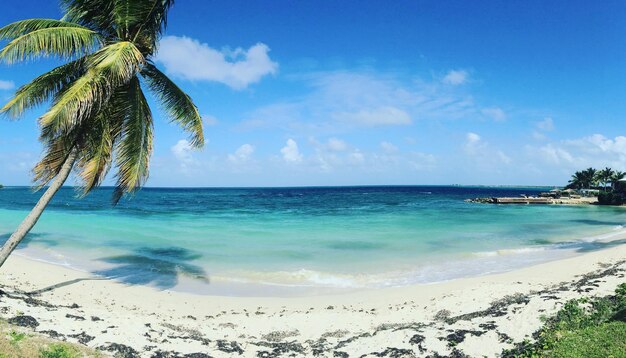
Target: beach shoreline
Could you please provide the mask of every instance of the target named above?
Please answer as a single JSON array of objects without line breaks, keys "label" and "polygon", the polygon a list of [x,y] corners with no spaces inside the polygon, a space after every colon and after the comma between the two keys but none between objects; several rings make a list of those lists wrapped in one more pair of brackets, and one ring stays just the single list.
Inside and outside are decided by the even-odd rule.
[{"label": "beach shoreline", "polygon": [[497,274],[466,278],[438,283],[360,291],[342,294],[305,297],[235,297],[198,295],[125,284],[14,255],[7,263],[0,278],[3,293],[0,302],[0,314],[5,320],[20,315],[31,316],[39,323],[33,330],[52,337],[80,343],[111,353],[127,349],[131,356],[152,357],[169,352],[173,357],[196,352],[213,356],[320,356],[369,356],[415,356],[464,354],[492,356],[530,337],[541,325],[540,316],[554,314],[568,299],[584,296],[609,295],[624,279],[626,248],[623,236],[615,236],[602,242],[606,247],[573,257]]}]

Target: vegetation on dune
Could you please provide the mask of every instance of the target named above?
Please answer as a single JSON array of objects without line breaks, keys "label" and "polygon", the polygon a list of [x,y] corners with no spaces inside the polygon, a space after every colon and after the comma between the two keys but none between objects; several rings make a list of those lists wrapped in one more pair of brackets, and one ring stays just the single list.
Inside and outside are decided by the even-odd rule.
[{"label": "vegetation on dune", "polygon": [[156,67],[152,60],[157,50],[158,42],[166,26],[167,13],[175,0],[61,0],[64,15],[62,19],[32,19],[15,22],[0,28],[0,40],[8,41],[0,51],[0,61],[8,64],[45,57],[55,57],[66,61],[66,63],[36,78],[17,90],[13,98],[0,109],[7,116],[19,118],[28,110],[39,105],[50,103],[49,109],[39,118],[40,139],[45,149],[43,156],[34,168],[34,179],[37,189],[49,185],[35,207],[0,250],[0,266],[36,223],[46,206],[68,177],[71,171],[75,171],[81,183],[83,196],[100,185],[112,166],[116,168],[117,187],[113,198],[114,204],[126,193],[133,193],[145,183],[148,177],[153,137],[153,122],[151,109],[144,93],[144,87],[148,88],[170,118],[190,134],[190,145],[202,148],[204,141],[201,115],[190,97]]},{"label": "vegetation on dune", "polygon": [[535,334],[536,343],[525,342],[512,349],[503,352],[503,357],[578,357],[582,358],[599,357],[626,357],[626,282],[617,288],[614,296],[591,299],[578,299],[567,302],[561,310],[554,316],[546,320],[545,326]]},{"label": "vegetation on dune", "polygon": [[102,354],[82,346],[63,342],[62,343],[40,335],[36,333],[29,333],[22,328],[10,325],[5,322],[0,322],[0,358],[72,358],[95,357],[102,357]]}]

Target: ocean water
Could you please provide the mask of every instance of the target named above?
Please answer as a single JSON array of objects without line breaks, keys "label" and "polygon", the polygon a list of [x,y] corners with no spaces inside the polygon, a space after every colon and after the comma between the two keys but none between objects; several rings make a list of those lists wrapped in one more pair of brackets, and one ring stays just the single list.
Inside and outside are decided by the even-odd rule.
[{"label": "ocean water", "polygon": [[[590,206],[493,205],[468,203],[463,199],[478,197],[531,195],[550,188],[506,188],[439,186],[415,186],[410,187],[266,188],[218,189],[144,189],[131,199],[123,199],[115,208],[110,205],[111,189],[103,188],[80,200],[72,188],[63,188],[53,200],[37,225],[16,252],[21,255],[66,266],[124,282],[203,294],[272,296],[324,294],[344,291],[434,282],[504,271],[607,247],[596,239],[620,234],[626,221],[625,208]],[[5,240],[34,205],[40,195],[22,187],[8,187],[0,190],[0,243]]]}]

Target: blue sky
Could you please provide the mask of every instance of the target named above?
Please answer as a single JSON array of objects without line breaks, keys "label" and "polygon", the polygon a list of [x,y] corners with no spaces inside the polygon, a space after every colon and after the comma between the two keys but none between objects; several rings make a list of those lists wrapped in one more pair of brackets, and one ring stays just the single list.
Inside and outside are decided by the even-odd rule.
[{"label": "blue sky", "polygon": [[[392,184],[564,184],[572,172],[590,166],[626,169],[626,24],[623,20],[625,1],[491,1],[471,2],[413,1],[222,1],[178,0],[171,12],[167,33],[161,43],[156,63],[194,98],[204,118],[207,146],[201,151],[190,151],[185,134],[166,121],[155,106],[156,136],[149,186],[264,186]],[[21,121],[0,120],[0,182],[9,185],[29,185],[30,170],[40,154],[35,120],[44,107],[28,113]],[[46,60],[22,65],[0,65],[0,100],[8,100],[14,89],[56,64],[54,60]],[[59,18],[61,14],[54,1],[7,1],[0,16],[0,25],[31,17]]]}]

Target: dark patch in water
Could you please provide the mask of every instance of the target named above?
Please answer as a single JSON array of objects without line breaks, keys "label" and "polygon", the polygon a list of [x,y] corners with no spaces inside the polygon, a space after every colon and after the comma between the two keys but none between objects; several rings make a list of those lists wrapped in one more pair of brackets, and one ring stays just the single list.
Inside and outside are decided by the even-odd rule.
[{"label": "dark patch in water", "polygon": [[591,219],[572,219],[571,222],[580,223],[589,225],[606,226],[620,226],[625,224],[625,222],[607,221]]}]

